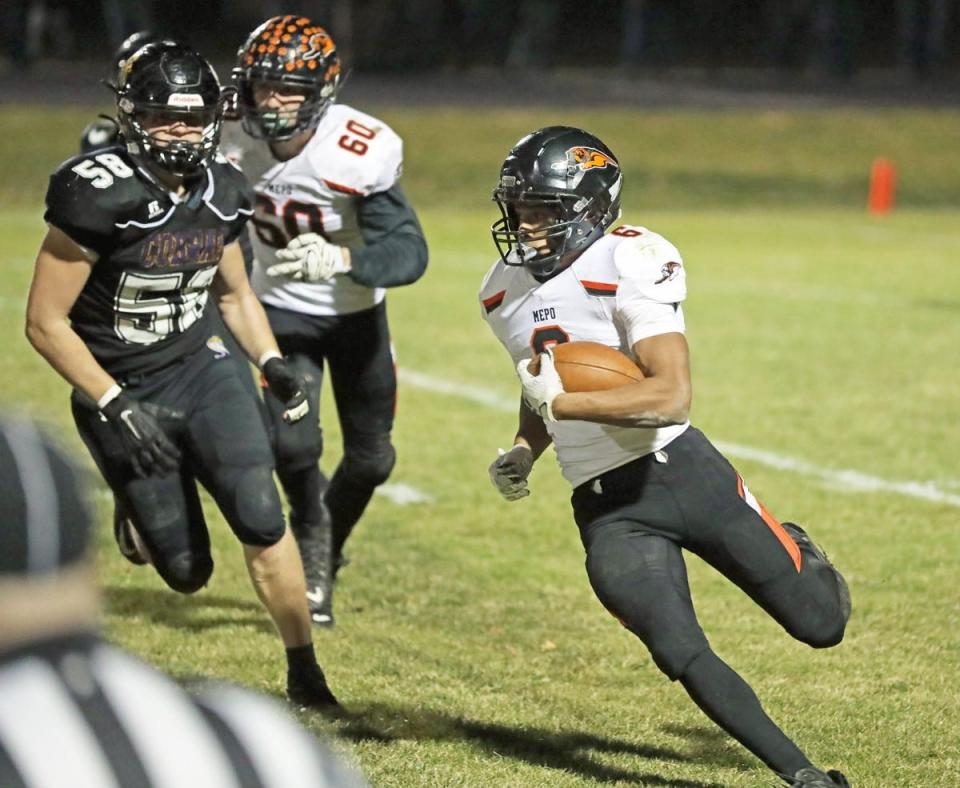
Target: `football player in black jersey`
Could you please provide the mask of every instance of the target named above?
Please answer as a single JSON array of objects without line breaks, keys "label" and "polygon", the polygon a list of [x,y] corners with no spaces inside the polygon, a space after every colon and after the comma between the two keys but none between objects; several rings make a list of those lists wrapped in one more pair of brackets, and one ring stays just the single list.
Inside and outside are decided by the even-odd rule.
[{"label": "football player in black jersey", "polygon": [[269,390],[285,403],[286,422],[293,423],[309,411],[302,383],[284,362],[261,307],[249,285],[236,239],[252,211],[250,190],[240,172],[216,154],[225,98],[214,70],[198,53],[168,40],[143,47],[124,62],[117,88],[117,111],[123,145],[66,160],[50,178],[45,219],[50,227],[38,255],[27,308],[27,335],[38,352],[71,384],[74,421],[102,474],[132,517],[143,554],[172,589],[192,594],[205,585],[214,569],[196,481],[209,491],[241,543],[255,590],[274,620],[288,654],[287,694],[294,703],[320,707],[337,705],[313,653],[303,574],[296,544],[284,522],[267,434],[255,403],[210,327],[208,297],[212,293],[225,321],[262,372]]},{"label": "football player in black jersey", "polygon": [[[210,310],[211,334],[221,339],[231,360],[238,365],[241,380],[259,405],[262,405],[248,360],[230,330],[223,322],[218,310]],[[88,154],[121,144],[119,125],[114,118],[100,116],[85,128],[81,137],[80,148],[81,153]],[[138,31],[127,37],[114,53],[108,87],[120,79],[120,73],[126,60],[144,46],[162,41],[162,37],[150,31]],[[134,532],[129,516],[118,498],[114,504],[113,530],[120,552],[133,563],[142,563],[133,536]],[[248,234],[242,231],[238,238],[243,253],[246,271],[249,276],[253,256]],[[265,420],[267,415],[260,409]]]}]

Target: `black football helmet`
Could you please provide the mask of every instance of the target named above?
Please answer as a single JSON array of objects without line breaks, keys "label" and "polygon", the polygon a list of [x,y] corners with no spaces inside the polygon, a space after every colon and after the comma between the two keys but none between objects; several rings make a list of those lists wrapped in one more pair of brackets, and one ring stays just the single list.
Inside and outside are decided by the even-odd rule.
[{"label": "black football helmet", "polygon": [[128,58],[139,49],[148,44],[159,42],[162,38],[151,31],[144,30],[133,33],[123,40],[114,53],[112,62],[116,69],[120,69]]},{"label": "black football helmet", "polygon": [[[214,69],[200,54],[176,42],[167,40],[144,45],[127,58],[120,69],[116,90],[118,118],[122,136],[131,153],[142,156],[175,175],[187,177],[197,174],[214,154],[218,145],[225,106],[229,100],[229,93],[222,89]],[[184,123],[203,128],[200,142],[176,141],[162,141],[151,136],[143,121],[147,114],[182,119]]]},{"label": "black football helmet", "polygon": [[[600,238],[620,215],[621,169],[612,151],[598,138],[578,128],[551,125],[519,139],[501,166],[499,182],[492,195],[503,216],[491,226],[491,234],[504,262],[509,265],[523,265],[539,280],[543,281],[563,271],[591,244]],[[519,229],[517,206],[544,207],[556,216],[553,223],[532,233]],[[547,241],[547,249],[538,251],[526,243],[534,235]]]},{"label": "black football helmet", "polygon": [[[238,105],[245,131],[254,137],[279,141],[289,139],[299,133],[317,126],[339,90],[341,66],[333,40],[324,28],[301,15],[274,16],[256,28],[239,50],[233,76],[238,92]],[[288,113],[258,108],[254,98],[254,82],[274,83],[304,91],[306,98],[297,111]]]}]

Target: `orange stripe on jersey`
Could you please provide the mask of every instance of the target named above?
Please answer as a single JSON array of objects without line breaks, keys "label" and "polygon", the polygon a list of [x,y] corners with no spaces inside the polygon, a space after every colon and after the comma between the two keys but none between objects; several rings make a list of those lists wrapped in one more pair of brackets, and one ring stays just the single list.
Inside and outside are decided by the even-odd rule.
[{"label": "orange stripe on jersey", "polygon": [[618,287],[617,283],[592,282],[592,281],[581,280],[582,285],[588,294],[605,297],[615,296],[617,292]]},{"label": "orange stripe on jersey", "polygon": [[486,299],[481,300],[487,314],[493,311],[501,305],[505,296],[505,290],[502,290]]},{"label": "orange stripe on jersey", "polygon": [[767,526],[780,542],[789,555],[798,573],[802,570],[802,556],[798,546],[778,521],[761,502],[747,490],[741,476],[737,473],[737,487],[738,495],[752,508],[759,514]]},{"label": "orange stripe on jersey", "polygon": [[361,195],[364,194],[360,191],[352,188],[326,179],[322,179],[323,183],[334,191],[352,195]]}]

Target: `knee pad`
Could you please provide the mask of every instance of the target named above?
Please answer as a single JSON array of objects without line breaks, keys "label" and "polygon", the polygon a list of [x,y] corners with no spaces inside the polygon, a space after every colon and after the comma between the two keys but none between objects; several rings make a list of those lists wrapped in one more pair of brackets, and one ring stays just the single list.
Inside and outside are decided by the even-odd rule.
[{"label": "knee pad", "polygon": [[842,624],[836,627],[823,629],[812,634],[812,636],[802,639],[806,644],[818,649],[829,648],[836,646],[842,641],[846,625]]},{"label": "knee pad", "polygon": [[840,643],[844,636],[847,619],[838,609],[834,615],[824,609],[819,615],[813,614],[809,615],[801,626],[790,630],[791,636],[807,645],[818,649],[834,647]]},{"label": "knee pad", "polygon": [[344,474],[352,481],[367,486],[377,486],[384,483],[389,477],[395,465],[396,459],[396,452],[388,436],[383,436],[374,446],[361,449],[347,449],[342,462]]},{"label": "knee pad", "polygon": [[280,500],[270,467],[261,465],[236,469],[233,484],[233,502],[232,511],[224,513],[232,529],[242,543],[255,546],[269,546],[277,543],[282,537],[285,531],[285,523]]},{"label": "knee pad", "polygon": [[789,576],[766,589],[767,597],[790,601],[788,605],[781,605],[775,617],[793,638],[814,648],[831,648],[842,641],[851,610],[849,591],[845,581],[830,564],[810,561],[805,563],[801,574]]},{"label": "knee pad", "polygon": [[201,589],[208,582],[213,570],[213,561],[209,554],[196,554],[188,552],[184,552],[172,557],[156,561],[156,568],[161,577],[171,589],[184,594],[191,594]]}]

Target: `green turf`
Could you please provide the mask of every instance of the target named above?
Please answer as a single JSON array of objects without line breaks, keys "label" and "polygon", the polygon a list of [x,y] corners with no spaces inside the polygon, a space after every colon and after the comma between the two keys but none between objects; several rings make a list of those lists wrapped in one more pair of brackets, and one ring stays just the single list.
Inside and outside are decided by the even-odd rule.
[{"label": "green turf", "polygon": [[[695,422],[715,440],[758,448],[826,469],[856,471],[890,481],[933,483],[938,490],[960,497],[956,447],[960,444],[960,312],[958,115],[947,113],[596,113],[587,116],[544,112],[542,121],[584,122],[610,140],[629,168],[626,221],[657,229],[681,247],[688,268],[690,296],[685,308],[693,357]],[[432,502],[403,507],[377,496],[353,539],[337,595],[338,628],[316,635],[322,662],[352,717],[336,723],[305,714],[303,721],[353,755],[379,786],[771,786],[770,773],[718,731],[653,665],[642,647],[605,614],[588,589],[564,483],[550,460],[535,469],[530,499],[502,504],[486,478],[486,465],[512,435],[514,418],[508,411],[402,383],[395,437],[400,458],[393,479],[430,494]],[[717,652],[750,681],[770,712],[817,762],[845,770],[858,788],[959,785],[960,508],[883,491],[851,491],[843,477],[823,478],[735,458],[750,487],[778,516],[804,522],[850,578],[856,608],[844,644],[822,653],[794,643],[737,590],[693,557],[688,566],[702,623]],[[495,211],[486,198],[505,146],[539,121],[532,113],[392,112],[381,111],[407,138],[407,189],[419,207],[431,248],[431,267],[421,283],[390,294],[391,322],[401,367],[514,399],[518,390],[508,361],[479,318],[475,288],[494,255],[487,229]],[[117,557],[108,532],[108,498],[98,482],[101,575],[107,589],[109,635],[176,676],[213,675],[280,694],[282,656],[244,576],[239,549],[217,512],[208,507],[218,568],[209,588],[192,599],[175,596],[147,569],[135,569]],[[31,262],[43,230],[39,206],[47,169],[69,151],[85,112],[40,112],[51,135],[2,156],[3,172],[0,248],[7,272],[0,290],[0,320],[7,374],[0,399],[44,417],[77,449],[65,387],[22,339],[22,311]],[[904,209],[883,220],[862,212],[864,168],[875,153],[894,155],[901,167]],[[0,130],[30,129],[29,117],[5,111]],[[330,459],[338,454],[335,422],[326,421]]]}]

